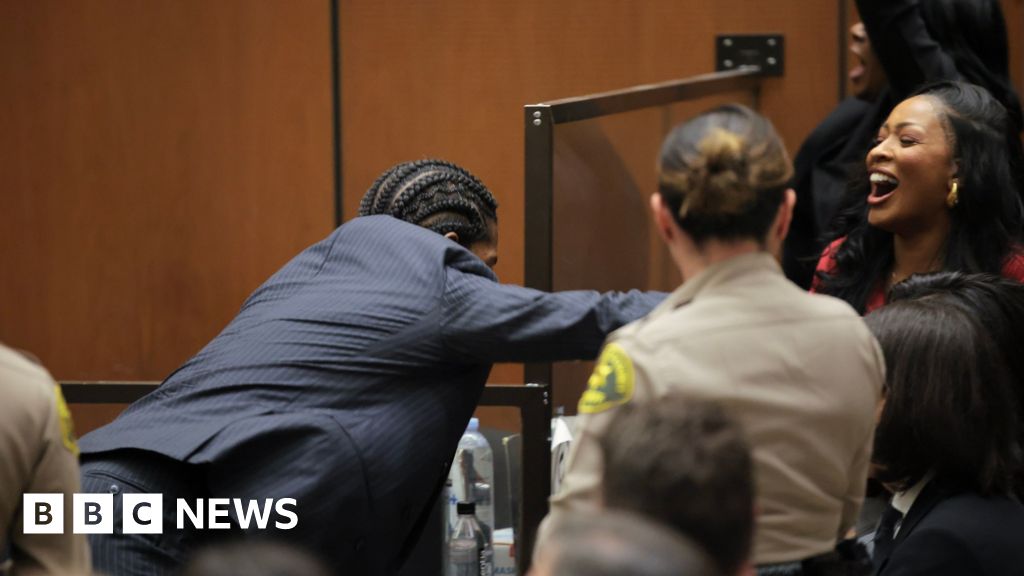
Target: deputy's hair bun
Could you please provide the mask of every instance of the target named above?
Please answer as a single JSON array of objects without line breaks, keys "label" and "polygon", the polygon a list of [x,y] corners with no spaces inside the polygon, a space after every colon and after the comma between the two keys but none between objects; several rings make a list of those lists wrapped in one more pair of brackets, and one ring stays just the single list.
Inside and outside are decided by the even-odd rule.
[{"label": "deputy's hair bun", "polygon": [[685,217],[687,213],[692,211],[707,215],[724,216],[740,214],[754,199],[755,190],[749,184],[748,154],[743,137],[736,133],[720,128],[712,128],[697,145],[698,156],[690,164],[690,172],[686,188],[685,199],[680,208],[680,217]]},{"label": "deputy's hair bun", "polygon": [[743,160],[743,139],[736,133],[720,128],[712,128],[699,144],[699,150],[706,160],[710,169],[726,169]]},{"label": "deputy's hair bun", "polygon": [[746,225],[747,220],[775,211],[760,208],[763,198],[773,202],[779,201],[778,193],[788,183],[792,170],[785,148],[769,122],[746,106],[726,105],[698,116],[672,130],[662,144],[659,169],[659,192],[676,213],[677,222],[698,239],[723,234],[743,233],[760,237],[764,232]]}]

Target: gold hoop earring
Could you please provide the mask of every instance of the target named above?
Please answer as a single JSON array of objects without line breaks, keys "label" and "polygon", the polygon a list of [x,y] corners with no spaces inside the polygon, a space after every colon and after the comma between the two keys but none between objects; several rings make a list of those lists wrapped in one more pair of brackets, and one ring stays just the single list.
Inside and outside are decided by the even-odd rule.
[{"label": "gold hoop earring", "polygon": [[951,209],[957,205],[959,200],[958,193],[958,183],[955,179],[952,183],[951,188],[946,198],[946,203],[947,207]]}]

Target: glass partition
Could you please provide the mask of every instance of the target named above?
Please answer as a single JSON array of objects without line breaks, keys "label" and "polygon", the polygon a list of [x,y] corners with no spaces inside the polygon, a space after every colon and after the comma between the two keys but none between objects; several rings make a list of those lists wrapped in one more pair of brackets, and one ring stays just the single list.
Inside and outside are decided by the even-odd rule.
[{"label": "glass partition", "polygon": [[[552,290],[591,289],[602,291],[637,289],[671,291],[682,282],[677,269],[653,226],[649,205],[650,196],[657,188],[656,164],[662,140],[674,126],[712,107],[731,102],[754,106],[755,100],[750,91],[730,91],[685,102],[602,116],[554,126],[552,151],[551,284]],[[554,404],[572,412],[590,374],[593,363],[555,363],[550,376],[554,391]]]},{"label": "glass partition", "polygon": [[[525,131],[526,285],[545,290],[591,289],[600,291],[638,289],[671,291],[680,283],[679,275],[651,224],[648,205],[650,195],[656,188],[656,163],[661,142],[673,126],[709,108],[729,102],[740,102],[757,110],[760,82],[760,69],[752,67],[675,81],[525,106]],[[553,404],[572,412],[590,374],[590,363],[528,364],[525,380],[552,384]]]}]

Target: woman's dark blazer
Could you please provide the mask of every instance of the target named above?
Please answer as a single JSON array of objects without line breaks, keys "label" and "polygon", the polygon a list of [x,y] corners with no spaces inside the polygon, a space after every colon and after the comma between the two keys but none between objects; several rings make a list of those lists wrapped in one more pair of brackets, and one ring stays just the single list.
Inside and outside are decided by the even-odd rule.
[{"label": "woman's dark blazer", "polygon": [[921,493],[910,509],[888,553],[876,545],[874,562],[877,576],[904,576],[919,575],[942,576],[1011,576],[1024,575],[1024,505],[1005,497],[985,498],[973,492],[954,491],[931,482]]}]

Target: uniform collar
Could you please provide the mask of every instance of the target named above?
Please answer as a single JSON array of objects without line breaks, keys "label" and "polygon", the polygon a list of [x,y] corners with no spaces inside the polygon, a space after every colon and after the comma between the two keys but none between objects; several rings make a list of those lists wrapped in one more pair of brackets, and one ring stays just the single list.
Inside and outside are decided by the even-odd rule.
[{"label": "uniform collar", "polygon": [[699,274],[682,284],[674,291],[652,312],[651,316],[666,312],[686,304],[698,298],[706,291],[713,291],[716,287],[733,281],[738,278],[750,275],[766,273],[782,274],[781,267],[773,256],[767,252],[760,251],[736,256],[708,267]]}]

